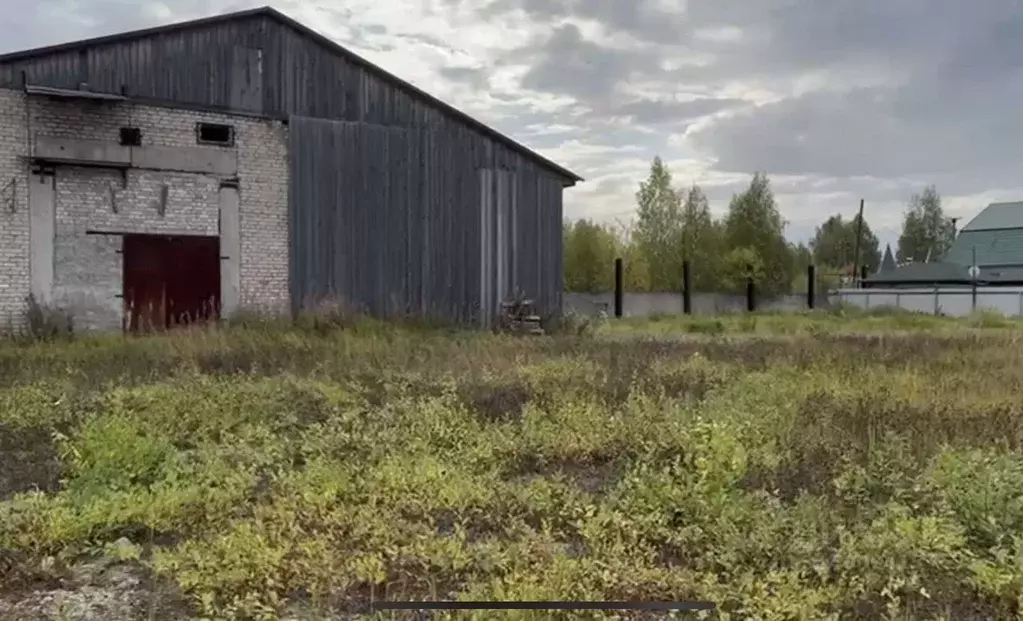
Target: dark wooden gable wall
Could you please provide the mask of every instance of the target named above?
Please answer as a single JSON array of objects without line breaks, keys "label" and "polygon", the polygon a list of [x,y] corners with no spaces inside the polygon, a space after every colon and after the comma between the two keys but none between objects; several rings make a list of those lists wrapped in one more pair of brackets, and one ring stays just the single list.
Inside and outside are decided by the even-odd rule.
[{"label": "dark wooden gable wall", "polygon": [[119,93],[123,87],[131,97],[257,113],[263,112],[259,49],[267,38],[267,19],[255,16],[220,23],[158,33],[138,38],[126,38],[85,48],[61,51],[0,63],[0,86],[16,88],[22,86],[22,72],[29,84],[75,89],[84,81],[92,91]]}]

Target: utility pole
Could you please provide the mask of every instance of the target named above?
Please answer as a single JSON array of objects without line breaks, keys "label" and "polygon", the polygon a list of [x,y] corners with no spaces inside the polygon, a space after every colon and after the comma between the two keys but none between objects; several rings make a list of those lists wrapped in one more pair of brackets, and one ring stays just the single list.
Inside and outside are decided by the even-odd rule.
[{"label": "utility pole", "polygon": [[861,199],[856,230],[853,270],[853,286],[855,287],[860,269],[859,262],[863,220],[864,203],[864,199]]}]

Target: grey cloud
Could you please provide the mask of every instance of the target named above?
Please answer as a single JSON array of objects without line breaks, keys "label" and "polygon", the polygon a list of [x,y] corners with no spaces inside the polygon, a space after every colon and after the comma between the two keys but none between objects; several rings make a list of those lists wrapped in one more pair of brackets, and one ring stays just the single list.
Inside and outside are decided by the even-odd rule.
[{"label": "grey cloud", "polygon": [[618,84],[636,70],[655,61],[655,57],[640,51],[625,51],[606,48],[584,38],[576,25],[568,24],[555,28],[550,36],[540,45],[527,48],[518,54],[518,60],[528,60],[532,65],[522,81],[522,86],[528,89],[568,95],[587,101],[603,101],[612,96]]},{"label": "grey cloud", "polygon": [[[530,67],[520,83],[525,89],[571,96],[593,109],[593,118],[630,117],[639,125],[683,124],[715,112],[744,104],[742,100],[734,98],[700,97],[692,100],[678,102],[662,99],[638,99],[622,103],[624,97],[617,88],[632,77],[637,79],[668,75],[657,67],[661,59],[654,49],[613,49],[585,38],[575,25],[566,24],[554,28],[549,36],[501,59],[505,63],[527,63]],[[664,95],[675,95],[669,91]]]},{"label": "grey cloud", "polygon": [[[624,32],[638,37],[642,40],[663,43],[676,43],[689,31],[684,13],[663,11],[655,0],[633,0],[626,2],[614,2],[598,0],[490,0],[480,10],[482,15],[492,17],[520,9],[539,23],[547,23],[567,17],[577,17],[599,21],[614,32]],[[474,3],[452,0],[451,4]]]},{"label": "grey cloud", "polygon": [[908,80],[902,87],[883,89],[863,89],[847,93],[817,92],[781,101],[718,120],[688,134],[693,145],[718,158],[717,169],[735,172],[762,168],[776,174],[814,174],[828,176],[933,177],[954,185],[956,191],[974,191],[1005,183],[1019,183],[1018,171],[1023,162],[1017,138],[1023,131],[1023,121],[1014,109],[1023,96],[1023,80],[990,83],[979,90],[961,90],[961,84],[936,83],[923,80]]},{"label": "grey cloud", "polygon": [[[635,4],[586,1],[494,0],[487,8],[491,13],[521,8],[540,22],[571,16],[596,18],[611,32],[627,33],[657,46],[640,51],[609,49],[583,39],[575,28],[561,27],[548,41],[535,43],[521,53],[534,64],[527,85],[583,98],[605,97],[630,77],[662,82],[666,88],[697,88],[746,80],[770,84],[812,73],[831,72],[835,90],[843,89],[843,73],[896,82],[911,74],[931,75],[934,80],[973,80],[1012,66],[1017,54],[1013,45],[1023,32],[1017,0],[992,0],[982,3],[966,3],[959,0],[901,0],[897,2],[842,0],[823,3],[812,0],[690,0],[686,13],[670,12],[651,1],[643,0]],[[696,53],[710,58],[710,62],[666,71],[657,66],[659,60],[684,57]],[[742,34],[738,40],[703,40],[694,36],[700,29],[734,27]]]},{"label": "grey cloud", "polygon": [[[689,135],[691,143],[718,160],[718,170],[744,172],[761,168],[776,174],[838,176],[870,175],[936,183],[949,193],[964,194],[992,189],[1021,187],[1018,171],[1023,163],[1016,138],[1023,130],[1023,121],[1015,110],[1023,95],[1023,21],[1018,2],[997,0],[983,3],[919,0],[821,3],[817,8],[802,1],[757,3],[762,11],[729,11],[728,2],[691,1],[691,19],[708,24],[730,24],[748,34],[739,42],[707,44],[715,60],[704,68],[682,68],[680,79],[736,77],[761,80],[761,84],[822,68],[832,71],[830,86],[710,122]],[[866,69],[889,78],[877,87],[861,88],[843,83],[843,76]],[[767,3],[776,7],[775,11],[763,10]]]},{"label": "grey cloud", "polygon": [[[598,21],[610,32],[628,34],[643,42],[659,45],[667,53],[707,52],[715,55],[715,62],[705,67],[687,68],[679,73],[696,79],[710,77],[735,79],[794,69],[802,71],[810,67],[840,66],[852,62],[862,63],[869,57],[873,64],[886,65],[907,50],[919,50],[921,41],[935,48],[944,44],[934,39],[949,35],[949,27],[937,30],[928,27],[950,12],[961,13],[970,11],[961,0],[901,0],[897,2],[865,2],[861,0],[839,0],[823,3],[812,0],[690,0],[686,11],[669,10],[655,0],[638,0],[634,2],[601,2],[593,0],[493,0],[483,10],[488,16],[521,9],[541,24],[568,17],[579,17]],[[737,27],[742,33],[741,40],[716,42],[698,39],[694,34],[702,28]]]},{"label": "grey cloud", "polygon": [[489,72],[482,68],[464,67],[442,67],[438,70],[442,77],[452,82],[468,84],[475,89],[480,90],[485,89],[488,83]]},{"label": "grey cloud", "polygon": [[[602,2],[594,0],[493,0],[482,10],[491,15],[521,9],[542,24],[569,16],[599,20],[610,32],[630,34],[641,41],[660,45],[663,51],[673,53],[702,52],[714,55],[714,62],[706,66],[685,68],[678,74],[695,78],[740,79],[754,77],[776,77],[781,72],[801,73],[811,69],[866,67],[878,70],[902,69],[932,62],[958,42],[981,42],[982,34],[1005,18],[1019,12],[1017,0],[989,0],[983,3],[970,3],[959,0],[900,0],[896,3],[877,0],[834,0],[822,3],[816,0],[689,0],[685,12],[673,11],[654,0],[630,2]],[[707,41],[693,36],[700,29],[734,27],[743,34],[738,41]]]},{"label": "grey cloud", "polygon": [[852,0],[835,0],[823,3],[812,0],[767,0],[751,3],[734,0],[692,0],[689,4],[688,19],[702,27],[729,26],[740,29],[744,36],[737,42],[702,42],[702,49],[716,56],[716,61],[703,72],[708,73],[727,70],[731,77],[773,76],[786,71],[804,72],[810,69],[862,66],[887,67],[900,64],[909,56],[927,57],[946,46],[949,38],[963,23],[961,16],[973,13],[973,9],[959,0],[902,0],[895,2]]},{"label": "grey cloud", "polygon": [[745,100],[734,98],[701,98],[682,102],[659,100],[638,100],[612,108],[608,112],[614,115],[633,117],[636,121],[645,124],[666,124],[692,121],[721,111],[742,106],[746,104]]}]

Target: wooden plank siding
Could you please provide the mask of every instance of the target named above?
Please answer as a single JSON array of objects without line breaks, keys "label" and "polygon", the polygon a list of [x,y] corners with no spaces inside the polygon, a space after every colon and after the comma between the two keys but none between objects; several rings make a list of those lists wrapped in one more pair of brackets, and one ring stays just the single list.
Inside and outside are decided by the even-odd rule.
[{"label": "wooden plank siding", "polygon": [[[503,300],[519,291],[535,298],[544,314],[558,313],[561,303],[561,259],[560,182],[530,170],[480,170],[470,165],[455,165],[469,149],[448,133],[420,128],[409,129],[293,116],[290,126],[292,183],[290,201],[293,298],[295,309],[329,299],[340,300],[376,315],[410,314],[452,318],[465,323],[490,323]],[[493,226],[498,213],[505,214],[504,227]]]},{"label": "wooden plank siding", "polygon": [[[93,91],[120,93],[123,86],[130,97],[227,109],[239,103],[232,95],[239,86],[260,79],[258,66],[236,67],[237,55],[251,60],[266,39],[268,19],[256,17],[164,33],[0,63],[0,86],[17,88],[21,86],[23,71],[27,83],[64,88],[77,88],[83,81]],[[263,113],[261,96],[258,103],[238,107],[242,112]]]}]

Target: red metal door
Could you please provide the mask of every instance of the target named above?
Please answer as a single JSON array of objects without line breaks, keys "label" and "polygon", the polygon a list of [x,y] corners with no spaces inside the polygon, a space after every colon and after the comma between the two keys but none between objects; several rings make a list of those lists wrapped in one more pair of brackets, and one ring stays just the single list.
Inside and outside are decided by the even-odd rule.
[{"label": "red metal door", "polygon": [[180,236],[125,235],[123,249],[123,287],[127,329],[134,332],[146,332],[218,318],[220,281],[219,264],[219,239],[214,237]]}]

